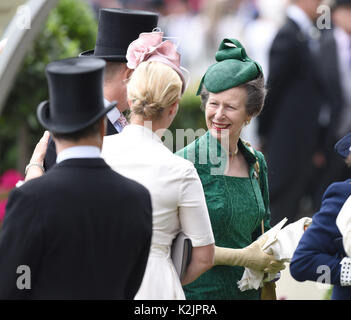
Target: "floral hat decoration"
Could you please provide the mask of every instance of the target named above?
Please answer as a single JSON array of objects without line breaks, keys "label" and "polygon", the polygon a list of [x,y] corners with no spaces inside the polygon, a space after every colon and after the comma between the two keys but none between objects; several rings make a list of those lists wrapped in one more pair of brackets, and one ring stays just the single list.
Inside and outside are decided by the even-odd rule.
[{"label": "floral hat decoration", "polygon": [[17,182],[24,179],[23,175],[13,169],[10,169],[5,172],[1,177],[0,175],[0,225],[5,215],[5,211],[7,203],[7,199],[11,190],[15,187]]},{"label": "floral hat decoration", "polygon": [[127,67],[130,69],[136,69],[139,64],[145,61],[156,61],[161,62],[169,66],[179,74],[183,84],[182,89],[183,94],[189,82],[189,72],[184,68],[180,66],[180,55],[177,51],[177,47],[175,43],[169,40],[163,41],[163,33],[157,29],[149,33],[141,33],[138,38],[129,45],[126,56],[127,60]]},{"label": "floral hat decoration", "polygon": [[226,38],[221,43],[215,57],[217,62],[208,68],[200,83],[200,84],[197,94],[198,96],[201,92],[203,84],[209,92],[217,93],[235,87],[255,79],[262,73],[262,68],[258,63],[247,56],[245,49],[238,40]]}]

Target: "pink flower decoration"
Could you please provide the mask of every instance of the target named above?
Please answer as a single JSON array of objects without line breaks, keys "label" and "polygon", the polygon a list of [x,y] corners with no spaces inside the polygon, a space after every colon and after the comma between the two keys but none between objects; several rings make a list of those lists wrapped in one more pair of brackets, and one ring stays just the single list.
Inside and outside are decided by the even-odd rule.
[{"label": "pink flower decoration", "polygon": [[127,67],[130,69],[135,69],[141,63],[145,61],[158,61],[168,65],[172,68],[178,73],[183,83],[182,93],[186,89],[187,83],[182,72],[180,65],[180,55],[177,51],[175,44],[168,40],[162,41],[163,36],[163,32],[152,32],[148,33],[141,33],[138,38],[130,44],[127,50],[126,57],[127,61]]},{"label": "pink flower decoration", "polygon": [[16,170],[10,169],[11,170],[7,170],[0,178],[0,190],[10,190],[15,187],[17,182],[24,179],[24,177],[18,172]]},{"label": "pink flower decoration", "polygon": [[145,61],[148,56],[156,50],[158,46],[162,43],[163,32],[153,32],[149,33],[141,33],[138,39],[134,41],[129,45],[126,56],[127,60],[128,60],[127,67],[131,69],[135,69],[141,62]]},{"label": "pink flower decoration", "polygon": [[[24,178],[20,173],[15,170],[11,169],[5,172],[0,178],[0,193],[1,193],[5,194],[5,198],[7,196],[6,193],[7,193],[16,186],[16,184],[19,180],[23,180]],[[0,200],[0,221],[4,219],[7,200],[8,199],[2,199],[4,200]]]},{"label": "pink flower decoration", "polygon": [[5,215],[5,210],[7,202],[7,200],[3,200],[1,201],[0,202],[0,221],[3,220],[3,219]]}]

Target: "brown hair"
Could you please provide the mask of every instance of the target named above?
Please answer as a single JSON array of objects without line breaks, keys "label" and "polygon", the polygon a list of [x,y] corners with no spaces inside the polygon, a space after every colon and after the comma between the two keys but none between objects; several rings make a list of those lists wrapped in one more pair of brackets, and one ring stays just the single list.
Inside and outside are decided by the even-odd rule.
[{"label": "brown hair", "polygon": [[106,61],[106,65],[104,73],[104,81],[105,83],[113,81],[116,74],[116,73],[120,72],[120,71],[125,64],[126,66],[126,63],[120,62],[110,61]]},{"label": "brown hair", "polygon": [[[251,116],[258,116],[262,111],[267,91],[265,87],[263,74],[261,74],[255,79],[243,84],[238,86],[245,89],[247,93],[246,110],[247,114]],[[209,91],[203,86],[201,93],[201,109],[204,110],[206,106],[209,96]]]}]

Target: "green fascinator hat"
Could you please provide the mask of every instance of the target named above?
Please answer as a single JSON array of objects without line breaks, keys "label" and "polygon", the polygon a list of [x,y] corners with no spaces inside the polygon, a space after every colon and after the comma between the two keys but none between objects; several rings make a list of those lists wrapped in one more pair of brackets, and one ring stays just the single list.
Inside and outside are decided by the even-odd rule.
[{"label": "green fascinator hat", "polygon": [[196,95],[200,95],[203,85],[204,85],[209,92],[217,93],[240,85],[255,79],[262,73],[262,68],[258,63],[248,57],[244,48],[238,40],[234,39],[224,39],[221,43],[215,57],[217,62],[209,67],[202,79]]}]

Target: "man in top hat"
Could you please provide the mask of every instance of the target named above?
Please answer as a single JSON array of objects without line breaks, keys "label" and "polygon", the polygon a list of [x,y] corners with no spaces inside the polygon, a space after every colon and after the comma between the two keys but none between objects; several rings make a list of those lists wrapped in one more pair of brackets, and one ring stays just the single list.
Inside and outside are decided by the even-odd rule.
[{"label": "man in top hat", "polygon": [[[312,223],[301,238],[293,257],[290,266],[291,275],[298,281],[303,281],[308,280],[334,284],[333,288],[332,299],[338,300],[345,299],[351,299],[351,258],[346,255],[343,245],[343,238],[336,224],[336,220],[339,213],[345,202],[351,194],[351,178],[341,182],[337,182],[330,185],[324,193],[320,210],[313,217]],[[345,159],[347,165],[351,166],[350,157],[351,133],[340,140],[335,146],[336,151],[341,157]]]},{"label": "man in top hat", "polygon": [[[133,71],[126,66],[126,52],[130,43],[138,38],[140,33],[145,32],[150,32],[157,27],[158,17],[156,13],[138,10],[118,9],[101,9],[99,17],[98,31],[95,48],[81,53],[79,57],[95,57],[104,59],[107,62],[104,79],[104,93],[105,105],[109,105],[109,101],[117,101],[118,105],[110,111],[107,115],[108,120],[107,125],[107,135],[117,134],[122,131],[127,122],[122,113],[128,109],[128,105],[126,95],[126,81],[130,76]],[[47,170],[53,166],[56,162],[56,152],[54,143],[50,140],[43,167]]]},{"label": "man in top hat", "polygon": [[322,148],[326,157],[326,166],[321,175],[320,171],[316,179],[318,180],[317,187],[317,192],[315,198],[316,207],[319,207],[322,195],[327,186],[334,181],[344,180],[350,176],[351,172],[350,168],[346,168],[342,160],[333,150],[333,145],[344,136],[351,131],[351,0],[333,0],[332,5],[332,19],[333,25],[331,29],[323,30],[321,38],[321,49],[317,57],[318,69],[320,73],[324,88],[325,99],[324,112],[327,116],[326,120],[321,128],[324,136]]},{"label": "man in top hat", "polygon": [[320,83],[314,56],[318,50],[318,42],[315,34],[319,34],[314,22],[318,17],[318,7],[322,0],[294,0],[288,8],[286,21],[277,34],[271,46],[269,57],[269,75],[267,83],[268,91],[263,111],[259,118],[259,134],[263,144],[263,150],[267,160],[270,190],[271,225],[273,225],[281,221],[284,217],[288,217],[290,222],[298,219],[300,201],[306,192],[311,180],[311,173],[315,167],[313,161],[317,152],[319,125],[318,118],[322,102]]},{"label": "man in top hat", "polygon": [[52,133],[58,153],[57,164],[46,174],[25,183],[11,192],[0,237],[0,299],[133,299],[140,286],[146,266],[152,234],[152,210],[149,192],[141,185],[118,174],[109,167],[100,156],[101,147],[106,128],[106,113],[116,106],[115,102],[104,105],[102,84],[105,61],[97,58],[74,58],[50,63],[46,68],[49,87],[50,100],[40,104],[37,113],[40,123]]}]

